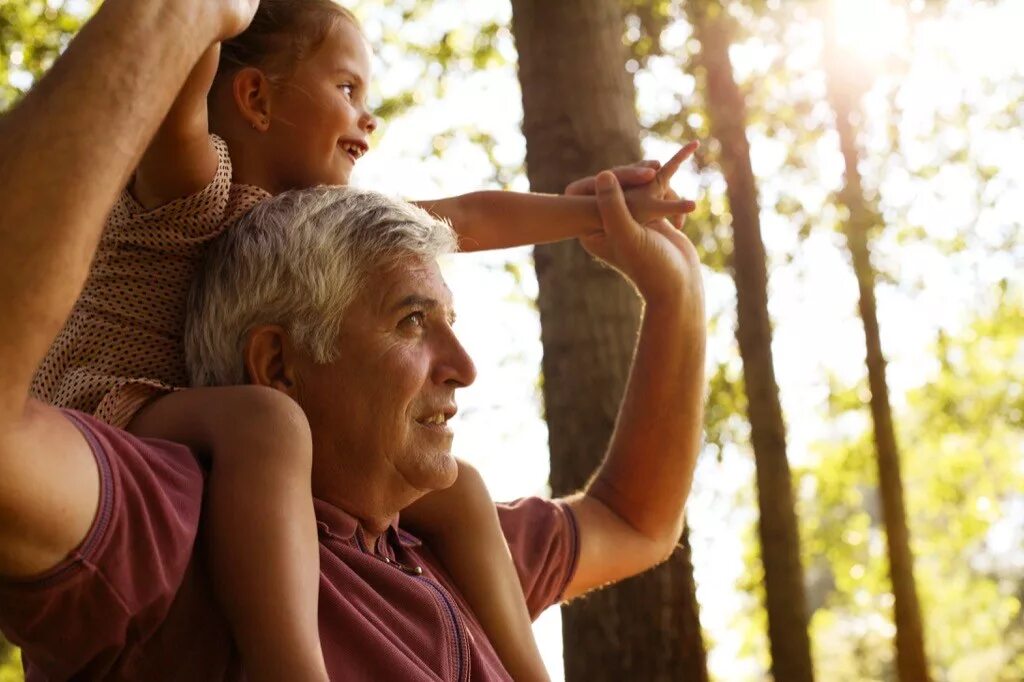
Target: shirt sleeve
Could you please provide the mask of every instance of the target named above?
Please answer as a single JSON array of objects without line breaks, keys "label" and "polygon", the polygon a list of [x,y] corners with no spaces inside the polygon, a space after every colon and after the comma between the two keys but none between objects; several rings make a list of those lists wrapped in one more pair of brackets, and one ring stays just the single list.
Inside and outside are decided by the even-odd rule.
[{"label": "shirt sleeve", "polygon": [[182,446],[157,440],[141,440],[80,413],[65,412],[88,439],[100,471],[100,504],[95,521],[84,542],[59,565],[43,575],[30,580],[0,582],[0,627],[9,640],[22,648],[27,668],[45,679],[65,679],[79,676],[101,680],[129,644],[145,641],[165,618],[191,561],[202,499],[203,473],[191,452]]},{"label": "shirt sleeve", "polygon": [[127,189],[122,193],[111,213],[104,236],[104,245],[150,249],[173,253],[175,249],[186,249],[206,243],[218,235],[227,226],[232,207],[232,185],[233,169],[226,143],[216,135],[211,135],[210,140],[218,159],[218,165],[213,178],[207,186],[188,196],[176,199],[158,207],[148,210],[138,203]]},{"label": "shirt sleeve", "polygon": [[535,619],[543,610],[560,601],[577,568],[579,541],[577,524],[574,512],[565,502],[532,497],[521,499],[511,503],[497,505],[499,519],[521,581],[531,617]]}]

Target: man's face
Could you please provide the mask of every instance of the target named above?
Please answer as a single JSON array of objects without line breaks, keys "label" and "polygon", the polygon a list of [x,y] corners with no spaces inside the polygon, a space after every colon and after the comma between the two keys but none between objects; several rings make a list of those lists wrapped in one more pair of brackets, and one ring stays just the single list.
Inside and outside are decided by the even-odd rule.
[{"label": "man's face", "polygon": [[421,493],[444,488],[454,483],[458,468],[451,454],[452,434],[447,422],[456,413],[455,390],[473,382],[476,368],[452,331],[453,316],[451,295],[435,262],[412,257],[372,278],[347,311],[337,342],[338,357],[326,366],[303,361],[297,365],[297,397],[310,421],[314,444],[314,479],[318,494],[330,498],[321,488],[340,484],[364,497],[367,493],[355,490],[359,485],[372,487],[375,504],[418,497]]}]

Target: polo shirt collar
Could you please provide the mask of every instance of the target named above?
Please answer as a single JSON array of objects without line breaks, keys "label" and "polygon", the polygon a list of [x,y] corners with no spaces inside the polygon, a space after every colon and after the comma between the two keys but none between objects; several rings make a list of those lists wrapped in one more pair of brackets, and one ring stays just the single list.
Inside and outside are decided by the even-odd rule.
[{"label": "polo shirt collar", "polygon": [[[314,506],[318,527],[321,532],[342,541],[349,542],[353,540],[360,529],[360,522],[350,514],[328,502],[318,498],[314,498]],[[386,533],[389,544],[407,547],[416,547],[422,544],[420,540],[406,531],[398,527],[399,517],[397,513],[389,524],[389,528]]]}]

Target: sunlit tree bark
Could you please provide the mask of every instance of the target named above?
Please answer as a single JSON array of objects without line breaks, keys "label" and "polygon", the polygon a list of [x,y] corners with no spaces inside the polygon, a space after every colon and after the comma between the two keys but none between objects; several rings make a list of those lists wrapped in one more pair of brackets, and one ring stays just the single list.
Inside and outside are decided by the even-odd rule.
[{"label": "sunlit tree bark", "polygon": [[913,572],[913,556],[910,545],[900,468],[900,455],[893,423],[886,374],[886,361],[882,351],[875,293],[876,274],[871,262],[870,235],[881,223],[881,218],[865,195],[860,172],[856,121],[859,114],[859,102],[866,84],[863,74],[857,73],[856,61],[838,45],[835,36],[834,17],[829,17],[826,66],[829,103],[833,109],[845,170],[844,185],[839,197],[848,214],[843,226],[859,290],[859,309],[865,333],[866,361],[870,391],[870,407],[877,458],[879,487],[886,534],[896,627],[896,661],[900,682],[927,682],[930,678],[925,648],[922,618]]},{"label": "sunlit tree bark", "polygon": [[[523,92],[529,180],[534,191],[558,193],[572,180],[615,165],[633,162],[641,157],[633,82],[625,70],[624,26],[619,0],[513,0],[513,28],[519,53],[519,73]],[[580,489],[600,461],[612,431],[634,347],[641,308],[636,294],[617,274],[595,263],[575,242],[538,247],[535,252],[544,353],[544,393],[552,459],[551,485],[556,496]],[[567,680],[645,680],[706,681],[706,656],[701,638],[688,547],[685,542],[662,567],[563,608]]]},{"label": "sunlit tree bark", "polygon": [[733,24],[718,0],[692,0],[685,5],[701,47],[699,59],[712,135],[720,146],[719,160],[725,179],[734,235],[733,274],[738,299],[737,336],[743,367],[753,450],[756,463],[759,510],[759,533],[764,573],[772,672],[778,682],[809,682],[813,677],[803,573],[790,470],[786,453],[786,435],[771,351],[772,332],[767,303],[767,264],[760,230],[759,205],[746,130],[746,110],[743,96],[735,80],[729,54]]}]

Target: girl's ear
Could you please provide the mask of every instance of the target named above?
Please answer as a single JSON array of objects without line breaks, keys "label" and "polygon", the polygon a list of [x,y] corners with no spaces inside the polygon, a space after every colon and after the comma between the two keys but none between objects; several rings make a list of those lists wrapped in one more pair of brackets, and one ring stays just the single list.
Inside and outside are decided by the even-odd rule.
[{"label": "girl's ear", "polygon": [[254,67],[245,67],[236,73],[232,80],[232,94],[235,105],[245,121],[255,130],[259,132],[266,132],[270,128],[271,102],[271,82],[262,71]]}]

